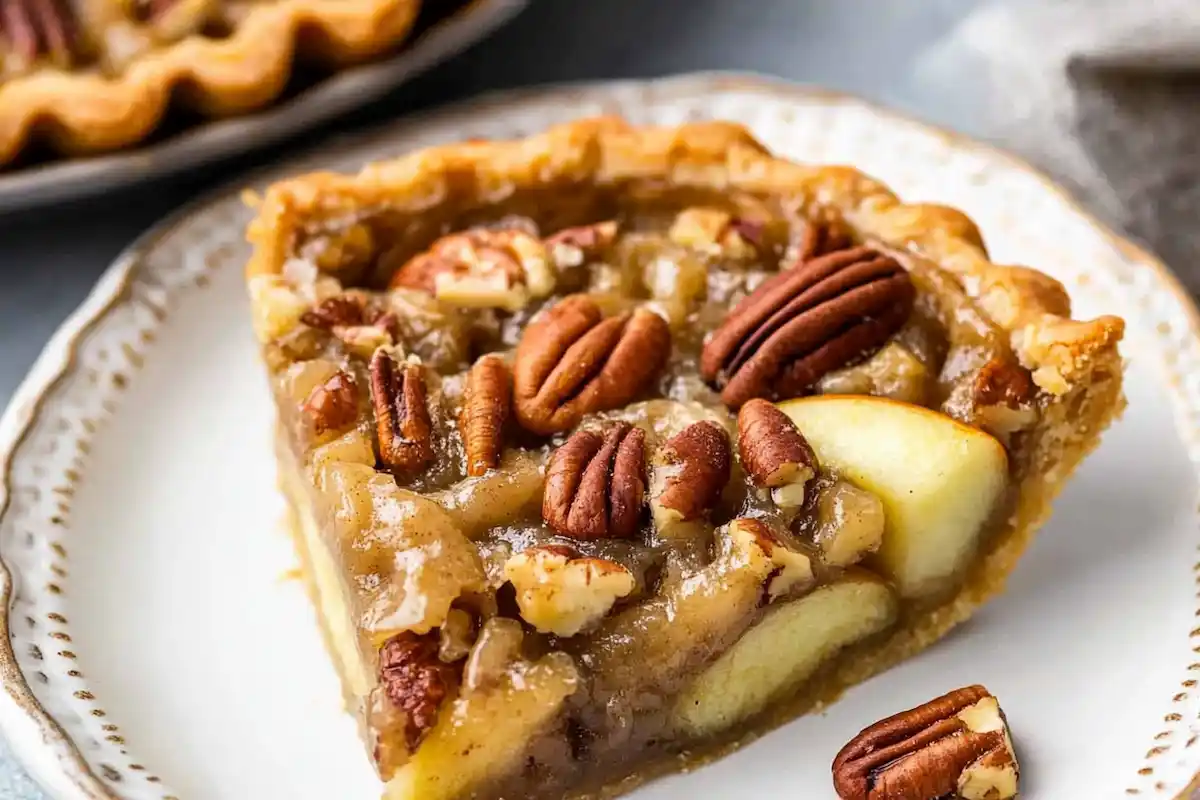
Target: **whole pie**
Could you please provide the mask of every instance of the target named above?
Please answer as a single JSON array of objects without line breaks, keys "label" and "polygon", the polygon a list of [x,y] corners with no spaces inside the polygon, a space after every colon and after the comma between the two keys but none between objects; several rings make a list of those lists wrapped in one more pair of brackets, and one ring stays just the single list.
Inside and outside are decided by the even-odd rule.
[{"label": "whole pie", "polygon": [[[347,697],[391,799],[604,797],[735,748],[932,644],[999,590],[1064,483],[1123,405],[1120,318],[1073,321],[1063,285],[1032,268],[991,263],[974,223],[952,208],[901,203],[884,185],[851,168],[801,165],[772,155],[739,125],[717,122],[642,129],[614,119],[593,118],[515,142],[472,142],[426,150],[346,176],[319,173],[275,184],[259,199],[247,272],[254,321],[278,407],[281,480],[295,513],[298,547]],[[842,784],[869,787],[874,775],[845,772],[885,768],[866,757],[842,766]]]},{"label": "whole pie", "polygon": [[16,158],[32,139],[43,139],[59,151],[71,154],[95,153],[135,144],[154,130],[173,100],[205,116],[230,116],[268,105],[285,87],[297,60],[336,67],[375,57],[399,44],[410,34],[421,0],[0,0],[0,167]]}]

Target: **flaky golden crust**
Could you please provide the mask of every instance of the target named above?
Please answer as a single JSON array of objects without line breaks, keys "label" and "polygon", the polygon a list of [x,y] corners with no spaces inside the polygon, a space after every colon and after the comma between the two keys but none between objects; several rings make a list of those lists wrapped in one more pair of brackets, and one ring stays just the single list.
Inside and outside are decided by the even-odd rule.
[{"label": "flaky golden crust", "polygon": [[[802,696],[773,715],[779,723],[833,700],[841,691],[916,654],[973,614],[982,602],[998,593],[1071,473],[1123,408],[1122,363],[1118,348],[1125,324],[1113,315],[1080,322],[1070,317],[1070,301],[1061,283],[1031,268],[991,263],[975,224],[959,211],[939,206],[903,204],[885,185],[852,168],[802,165],[773,156],[741,126],[716,121],[669,128],[636,128],[614,118],[577,121],[523,141],[467,143],[427,149],[393,161],[370,165],[353,177],[322,172],[279,183],[255,200],[259,211],[247,234],[254,247],[246,276],[279,273],[301,235],[314,227],[385,210],[401,218],[447,208],[462,212],[503,202],[519,189],[562,184],[610,186],[637,179],[657,180],[681,187],[748,191],[785,198],[803,209],[832,208],[840,213],[860,237],[926,261],[950,275],[996,327],[1007,333],[1012,349],[1040,387],[1040,422],[1025,435],[1014,468],[1015,498],[1010,513],[953,596],[909,614],[890,635],[854,649],[810,681]],[[653,766],[603,794],[622,793],[659,771]],[[714,754],[693,753],[691,764]],[[675,760],[661,771],[680,768]]]},{"label": "flaky golden crust", "polygon": [[127,147],[146,137],[155,128],[174,97],[207,116],[228,116],[264,106],[276,98],[289,80],[293,60],[299,55],[337,66],[374,57],[403,41],[411,30],[421,3],[417,0],[281,0],[252,7],[231,35],[221,39],[194,36],[139,56],[116,77],[48,68],[0,84],[0,166],[14,159],[34,136],[45,134],[53,148],[68,154],[86,154]]}]

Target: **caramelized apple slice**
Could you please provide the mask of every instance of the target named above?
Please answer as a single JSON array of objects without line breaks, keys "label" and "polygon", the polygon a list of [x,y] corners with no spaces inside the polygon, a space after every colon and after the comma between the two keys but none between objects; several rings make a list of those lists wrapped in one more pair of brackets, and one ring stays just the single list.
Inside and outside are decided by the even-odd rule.
[{"label": "caramelized apple slice", "polygon": [[894,594],[883,581],[863,570],[852,570],[836,582],[822,587],[799,599],[775,605],[677,699],[673,713],[674,726],[698,737],[735,725],[764,710],[772,700],[782,697],[799,686],[839,650],[888,628],[896,619],[898,604]]},{"label": "caramelized apple slice", "polygon": [[800,428],[825,467],[878,496],[884,503],[886,527],[879,551],[865,563],[891,579],[903,597],[922,597],[942,591],[960,574],[974,554],[984,528],[1006,488],[1008,468],[1005,448],[991,435],[928,409],[882,398],[865,396],[819,396],[784,402],[779,406]]}]

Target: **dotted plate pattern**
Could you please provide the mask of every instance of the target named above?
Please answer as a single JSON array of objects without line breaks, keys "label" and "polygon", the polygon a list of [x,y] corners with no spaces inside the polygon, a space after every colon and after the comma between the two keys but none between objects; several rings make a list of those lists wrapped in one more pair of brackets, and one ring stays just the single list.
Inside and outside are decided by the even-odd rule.
[{"label": "dotted plate pattern", "polygon": [[[235,191],[227,191],[167,221],[141,239],[111,267],[87,301],[51,341],[0,423],[0,600],[7,600],[7,615],[0,613],[10,651],[0,645],[0,674],[8,693],[0,696],[0,727],[17,745],[39,738],[22,749],[32,768],[58,796],[164,800],[176,798],[164,780],[126,748],[119,725],[91,689],[73,645],[63,597],[71,592],[71,507],[76,485],[87,475],[91,439],[120,408],[122,392],[153,352],[157,327],[219,270],[240,270],[248,251],[241,234],[250,214]],[[472,137],[516,138],[580,116],[617,113],[638,124],[673,124],[706,117],[742,121],[775,151],[805,161],[852,164],[881,178],[905,199],[936,201],[964,209],[988,235],[995,260],[1034,263],[1099,304],[1118,295],[1140,315],[1129,324],[1161,357],[1162,376],[1173,400],[1179,434],[1194,467],[1200,471],[1200,315],[1172,275],[1150,255],[1108,233],[1045,178],[1014,158],[847,97],[742,76],[698,75],[644,83],[621,83],[526,91],[490,96],[355,140],[327,145],[321,152],[249,181],[259,188],[278,176],[319,167],[344,171],[418,147]],[[1179,685],[1163,695],[1161,731],[1147,744],[1143,765],[1116,793],[1165,799],[1179,795],[1200,769],[1200,692],[1200,609],[1190,636],[1191,662],[1179,665]],[[1195,560],[1196,592],[1200,598],[1200,551],[1183,556]]]}]

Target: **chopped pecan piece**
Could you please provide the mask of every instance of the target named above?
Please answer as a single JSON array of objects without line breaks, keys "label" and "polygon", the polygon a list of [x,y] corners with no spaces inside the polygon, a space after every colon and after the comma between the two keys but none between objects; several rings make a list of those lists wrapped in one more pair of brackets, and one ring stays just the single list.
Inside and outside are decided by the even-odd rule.
[{"label": "chopped pecan piece", "polygon": [[555,265],[560,269],[579,266],[600,256],[615,241],[619,225],[614,220],[586,225],[566,228],[546,238],[545,245]]},{"label": "chopped pecan piece", "polygon": [[441,237],[428,250],[407,261],[392,277],[388,288],[406,287],[425,291],[453,305],[476,308],[500,308],[511,311],[522,309],[532,298],[546,297],[554,290],[556,278],[546,247],[536,236],[525,230],[513,227],[504,229],[474,229]]},{"label": "chopped pecan piece", "polygon": [[331,331],[335,326],[355,326],[364,324],[366,315],[365,303],[362,298],[343,294],[326,298],[300,317],[300,321],[306,325]]},{"label": "chopped pecan piece", "polygon": [[632,401],[664,367],[670,352],[671,338],[667,323],[655,313],[642,309],[606,319],[594,301],[583,295],[572,295],[559,302],[527,327],[517,348],[514,372],[514,401],[517,418],[524,428],[544,436],[572,428],[587,413],[619,407]]},{"label": "chopped pecan piece", "polygon": [[63,0],[5,0],[0,6],[0,44],[6,44],[5,49],[10,51],[21,64],[28,65],[43,55],[60,67],[70,67],[77,57],[77,23],[71,10],[71,5]]},{"label": "chopped pecan piece", "polygon": [[447,696],[453,692],[458,683],[460,668],[439,661],[439,634],[435,631],[421,635],[410,632],[400,633],[384,643],[379,654],[380,683],[391,703],[405,714],[405,736],[409,752],[414,751],[424,736],[436,723],[439,710]]},{"label": "chopped pecan piece", "polygon": [[411,474],[427,464],[433,457],[432,438],[432,426],[426,399],[426,388],[422,367],[409,362],[398,363],[385,347],[375,352],[370,364],[371,390],[375,414],[381,460],[388,466],[402,474]]},{"label": "chopped pecan piece", "polygon": [[731,463],[731,449],[726,431],[711,421],[701,421],[690,425],[668,440],[655,455],[654,488],[651,506],[656,525],[659,529],[676,522],[685,522],[699,518],[716,504],[730,477]]},{"label": "chopped pecan piece", "polygon": [[468,476],[480,476],[498,465],[503,447],[503,428],[508,417],[511,401],[511,384],[508,367],[500,357],[486,354],[474,364],[467,377],[459,419],[459,425],[465,449]]},{"label": "chopped pecan piece", "polygon": [[310,327],[330,331],[344,343],[349,351],[365,358],[370,358],[377,348],[392,345],[397,338],[398,320],[395,314],[373,306],[365,297],[351,294],[342,294],[327,298],[301,316],[300,321]]},{"label": "chopped pecan piece", "polygon": [[584,557],[567,547],[548,545],[527,550],[512,557],[505,563],[504,574],[514,587],[522,618],[540,632],[565,637],[573,636],[601,620],[618,600],[631,594],[637,585],[633,574],[624,566],[605,559]]},{"label": "chopped pecan piece", "polygon": [[850,228],[839,218],[825,220],[807,220],[796,246],[797,260],[802,263],[841,250],[850,248],[854,245]]},{"label": "chopped pecan piece", "polygon": [[725,404],[737,408],[753,397],[786,398],[805,394],[820,377],[831,370],[862,360],[881,347],[908,319],[916,292],[906,271],[894,259],[865,246],[839,251],[799,265],[771,278],[732,309],[723,324],[708,338],[701,355],[701,373],[705,379],[719,387]]},{"label": "chopped pecan piece", "polygon": [[348,351],[368,360],[380,347],[389,347],[395,343],[396,316],[392,314],[384,314],[374,323],[366,325],[336,326],[331,330],[343,343]]},{"label": "chopped pecan piece", "polygon": [[792,592],[812,585],[814,576],[810,557],[790,547],[763,520],[751,518],[738,518],[728,524],[728,538],[735,554],[744,568],[753,570],[764,576],[766,601],[771,602]]},{"label": "chopped pecan piece", "polygon": [[996,699],[982,686],[969,686],[947,694],[918,707],[889,717],[863,730],[840,751],[832,764],[834,787],[841,800],[932,800],[953,796],[977,800],[1007,800],[1017,795],[1019,772],[1006,721]]},{"label": "chopped pecan piece", "polygon": [[311,421],[314,431],[318,436],[330,431],[340,431],[354,424],[358,415],[358,387],[352,376],[343,371],[339,371],[322,384],[315,387],[301,408]]},{"label": "chopped pecan piece", "polygon": [[627,538],[636,532],[642,508],[645,489],[644,432],[625,423],[615,423],[602,436],[592,431],[578,431],[556,450],[549,461],[543,498],[543,518],[558,533],[582,539],[610,537]]},{"label": "chopped pecan piece", "polygon": [[677,215],[668,232],[668,237],[677,244],[736,260],[752,260],[759,256],[759,249],[763,236],[763,225],[739,218],[718,208],[694,207],[683,210]]},{"label": "chopped pecan piece", "polygon": [[743,405],[738,415],[739,455],[747,472],[759,487],[769,490],[777,505],[787,508],[803,506],[807,484],[819,473],[819,464],[814,451],[797,427],[787,415],[765,400],[753,399]]},{"label": "chopped pecan piece", "polygon": [[1017,409],[1029,403],[1034,398],[1035,388],[1028,371],[1011,361],[997,357],[990,360],[983,366],[976,377],[974,385],[974,400],[977,405],[984,406],[1003,404],[1012,409]]},{"label": "chopped pecan piece", "polygon": [[971,406],[973,410],[970,420],[1007,444],[1013,434],[1028,428],[1037,421],[1038,411],[1034,403],[1036,388],[1028,371],[1012,360],[996,357],[983,364],[971,387]]}]

